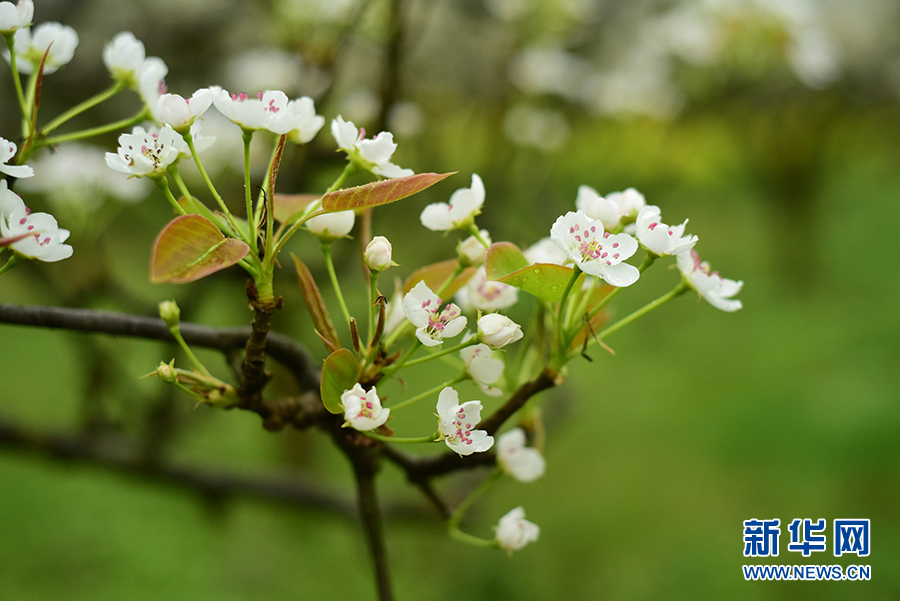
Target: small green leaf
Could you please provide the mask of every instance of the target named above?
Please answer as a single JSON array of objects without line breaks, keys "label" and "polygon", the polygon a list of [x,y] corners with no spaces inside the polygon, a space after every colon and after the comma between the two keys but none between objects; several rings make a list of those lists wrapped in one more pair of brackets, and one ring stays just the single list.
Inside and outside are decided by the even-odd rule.
[{"label": "small green leaf", "polygon": [[185,283],[194,281],[235,264],[248,254],[249,248],[243,241],[227,237],[209,220],[199,215],[188,214],[175,218],[161,231],[153,245],[151,261],[151,282],[156,283]]},{"label": "small green leaf", "polygon": [[360,373],[360,365],[354,354],[349,349],[341,348],[332,353],[324,362],[320,390],[323,403],[328,411],[335,414],[343,413],[344,409],[341,400],[341,394],[350,389],[357,383]]},{"label": "small green leaf", "polygon": [[355,187],[339,190],[326,194],[322,199],[323,209],[330,212],[354,209],[360,209],[377,206],[393,202],[413,195],[435,184],[456,172],[449,172],[444,174],[424,173],[405,177],[383,180]]},{"label": "small green leaf", "polygon": [[[499,242],[490,247],[486,255],[486,271],[488,279],[501,282],[513,286],[549,302],[559,302],[566,287],[574,272],[572,268],[543,263],[529,264],[519,248],[508,242]],[[585,276],[581,276],[575,285],[579,286]]]},{"label": "small green leaf", "polygon": [[332,349],[340,348],[341,345],[324,301],[313,277],[309,270],[298,257],[292,255],[294,260],[299,279],[302,294],[313,322],[314,326],[326,344],[330,344]]},{"label": "small green leaf", "polygon": [[[403,288],[404,294],[409,292],[419,281],[424,281],[431,290],[436,292],[453,273],[458,265],[457,259],[453,259],[425,266],[414,271],[404,283]],[[466,267],[442,293],[442,298],[451,298],[473,275],[476,267]]]}]

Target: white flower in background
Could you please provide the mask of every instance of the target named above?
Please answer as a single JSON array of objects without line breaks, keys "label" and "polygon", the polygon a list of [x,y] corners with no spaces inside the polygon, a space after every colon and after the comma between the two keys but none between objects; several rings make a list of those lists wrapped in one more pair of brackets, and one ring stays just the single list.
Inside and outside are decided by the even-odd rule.
[{"label": "white flower in background", "polygon": [[507,513],[500,519],[496,528],[496,539],[500,547],[511,553],[522,548],[528,543],[536,541],[539,537],[540,529],[537,525],[524,519],[525,515],[523,507],[519,506]]},{"label": "white flower in background", "polygon": [[391,409],[383,407],[374,387],[367,392],[357,383],[350,390],[346,390],[341,396],[345,420],[344,427],[348,426],[360,431],[372,430],[381,426],[387,421]]},{"label": "white flower in background", "polygon": [[524,104],[519,104],[512,107],[504,116],[504,134],[517,145],[534,147],[544,152],[555,152],[563,148],[571,135],[571,128],[563,113],[554,109],[540,108]]},{"label": "white flower in background", "polygon": [[367,246],[364,255],[365,262],[369,269],[374,272],[381,272],[393,265],[392,258],[392,246],[389,240],[383,236],[375,236]]},{"label": "white flower in background", "polygon": [[502,394],[502,390],[491,385],[497,382],[503,373],[505,366],[504,361],[493,356],[493,351],[486,344],[478,344],[464,348],[460,352],[460,356],[465,365],[469,375],[482,391],[491,396],[498,396]]},{"label": "white flower in background", "polygon": [[54,217],[46,213],[32,213],[18,195],[8,189],[6,181],[0,182],[0,237],[13,238],[24,235],[28,236],[11,244],[11,248],[19,255],[32,259],[36,259],[47,262],[56,262],[70,257],[74,251],[71,246],[64,244],[70,234],[68,230],[60,229]]},{"label": "white flower in background", "polygon": [[57,207],[66,205],[70,208],[77,207],[86,212],[96,210],[107,196],[126,203],[139,201],[149,194],[149,182],[144,180],[132,181],[108,168],[105,162],[103,151],[97,147],[75,142],[62,145],[54,152],[41,154],[34,162],[35,177],[19,181],[16,186],[21,192],[38,193],[44,194],[47,200]]},{"label": "white flower in background", "polygon": [[186,146],[184,141],[170,126],[166,125],[156,133],[149,132],[140,127],[135,127],[131,134],[122,134],[119,138],[119,147],[117,153],[106,153],[106,163],[113,170],[133,176],[157,178],[163,176],[167,167],[178,159],[180,153]]},{"label": "white flower in background", "polygon": [[481,341],[492,349],[498,349],[520,340],[523,336],[520,325],[516,323],[506,316],[496,313],[491,313],[481,317],[478,321],[478,334]]},{"label": "white flower in background", "polygon": [[15,157],[17,150],[17,145],[13,142],[0,137],[0,172],[13,177],[20,178],[29,178],[34,176],[34,171],[32,167],[25,165],[8,165],[8,161]]},{"label": "white flower in background", "polygon": [[[476,266],[484,263],[487,249],[481,241],[472,234],[457,245],[457,253],[460,259],[471,265]],[[492,242],[491,238],[487,230],[481,229],[479,233],[482,239],[490,246]]]},{"label": "white flower in background", "polygon": [[349,234],[353,227],[355,222],[355,214],[353,210],[348,210],[328,213],[309,219],[305,224],[306,228],[321,239],[326,240],[331,240],[345,236]]},{"label": "white flower in background", "polygon": [[31,25],[33,17],[34,5],[32,0],[20,0],[16,5],[11,2],[0,2],[0,34],[7,35]]},{"label": "white flower in background", "polygon": [[567,260],[567,254],[560,249],[553,241],[550,237],[545,237],[525,250],[523,254],[530,264],[540,263],[561,265]]},{"label": "white flower in background", "polygon": [[485,268],[482,264],[476,271],[472,278],[457,292],[456,299],[462,308],[467,311],[476,309],[487,312],[497,311],[514,305],[518,300],[518,293],[516,288],[500,282],[488,280]]},{"label": "white flower in background", "polygon": [[698,240],[697,236],[685,236],[684,231],[687,221],[686,219],[681,225],[669,226],[660,221],[660,209],[653,205],[648,205],[639,210],[636,220],[636,235],[640,243],[649,251],[660,256],[674,255],[688,250],[694,246]]},{"label": "white flower in background", "polygon": [[313,100],[307,97],[291,100],[282,91],[274,90],[260,92],[253,98],[244,93],[238,94],[230,94],[219,86],[212,86],[210,90],[215,105],[221,114],[245,130],[256,130],[265,129],[279,135],[287,134],[291,141],[304,143],[310,141],[318,132],[324,124],[324,118],[316,115]]},{"label": "white flower in background", "polygon": [[115,35],[111,41],[105,45],[102,56],[103,60],[113,80],[122,82],[133,89],[138,83],[138,74],[146,59],[145,48],[142,42],[135,37],[131,32],[124,31]]},{"label": "white flower in background", "polygon": [[365,130],[356,128],[352,121],[344,121],[342,117],[338,116],[331,122],[331,132],[339,148],[345,151],[352,161],[356,161],[360,167],[371,171],[377,175],[387,178],[396,178],[414,175],[414,171],[410,169],[403,169],[389,161],[398,146],[393,141],[393,134],[389,132],[381,132],[372,139],[365,139]]},{"label": "white flower in background", "polygon": [[460,334],[467,324],[467,318],[461,315],[460,307],[452,303],[441,309],[442,300],[421,280],[403,298],[403,310],[408,320],[417,328],[416,336],[421,343],[426,346],[436,346],[441,344],[444,338],[452,338]]},{"label": "white flower in background", "polygon": [[[54,73],[62,66],[70,62],[79,43],[79,38],[74,29],[56,22],[45,22],[32,29],[19,29],[15,34],[15,44],[14,48],[17,56],[17,67],[20,73],[29,74],[38,68],[45,54],[47,55],[43,71],[45,75]],[[8,50],[5,57],[9,60]]]},{"label": "white flower in background", "polygon": [[398,327],[406,322],[406,317],[403,306],[403,296],[402,284],[398,278],[395,278],[394,286],[394,292],[390,299],[387,303],[385,309],[385,322],[384,326],[386,334],[392,332]]},{"label": "white flower in background", "polygon": [[497,444],[497,460],[505,472],[522,482],[531,482],[541,477],[545,471],[545,459],[537,449],[525,446],[526,440],[525,431],[521,428],[515,428],[498,437]]},{"label": "white flower in background", "polygon": [[607,232],[616,229],[624,217],[629,221],[634,219],[641,208],[646,204],[643,195],[634,188],[629,188],[624,191],[610,193],[605,198],[599,195],[596,190],[589,186],[583,184],[578,190],[576,201],[576,209],[586,214],[589,218],[601,221]]},{"label": "white flower in background", "polygon": [[164,79],[167,74],[168,68],[164,61],[157,57],[150,57],[145,59],[136,72],[137,85],[138,91],[144,101],[145,104],[151,111],[156,108],[160,96],[166,93],[167,89]]},{"label": "white flower in background", "polygon": [[482,405],[480,401],[469,401],[460,405],[458,393],[452,387],[446,387],[441,391],[437,405],[440,435],[449,448],[461,456],[466,456],[476,452],[488,451],[493,444],[493,437],[489,436],[486,431],[474,429],[480,420]]},{"label": "white flower in background", "polygon": [[686,282],[711,304],[722,311],[733,312],[742,308],[741,301],[733,298],[742,288],[743,282],[721,277],[717,272],[711,272],[708,263],[700,261],[699,256],[695,250],[690,249],[676,255],[677,264]]},{"label": "white flower in background", "polygon": [[448,203],[436,203],[426,206],[420,216],[421,224],[432,231],[445,231],[453,229],[467,229],[473,222],[476,215],[480,214],[482,206],[485,200],[485,189],[481,179],[477,174],[473,174],[471,187],[456,190],[451,196]]},{"label": "white flower in background", "polygon": [[551,239],[585,273],[602,278],[611,285],[619,287],[632,285],[639,277],[640,273],[636,267],[623,262],[634,254],[638,247],[637,240],[626,234],[612,235],[604,231],[602,223],[598,220],[592,220],[583,212],[570,212],[558,218],[551,229]]},{"label": "white flower in background", "polygon": [[194,123],[196,118],[205,113],[212,103],[212,97],[208,88],[200,88],[188,100],[177,94],[163,94],[158,98],[154,113],[157,120],[162,123],[170,126],[177,132],[182,134],[188,132]]}]

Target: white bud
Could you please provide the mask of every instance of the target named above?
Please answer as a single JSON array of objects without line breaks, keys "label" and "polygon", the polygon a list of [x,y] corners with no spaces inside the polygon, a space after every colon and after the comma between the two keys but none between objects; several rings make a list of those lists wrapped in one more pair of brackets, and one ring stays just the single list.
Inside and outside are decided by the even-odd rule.
[{"label": "white bud", "polygon": [[[461,260],[467,261],[469,265],[478,266],[484,262],[486,250],[485,246],[473,235],[460,242],[457,247],[457,252]],[[481,229],[480,234],[490,246],[491,240],[488,231]]]},{"label": "white bud", "polygon": [[370,270],[374,272],[380,272],[385,270],[392,265],[392,246],[389,240],[382,236],[375,236],[367,246],[364,256],[365,261]]},{"label": "white bud", "polygon": [[307,228],[321,239],[328,240],[346,236],[352,230],[355,220],[355,212],[350,210],[331,213],[327,213],[310,219],[305,223]]},{"label": "white bud", "polygon": [[497,349],[519,340],[524,336],[520,326],[507,317],[498,313],[491,313],[481,317],[478,321],[478,332],[481,341],[493,349]]}]

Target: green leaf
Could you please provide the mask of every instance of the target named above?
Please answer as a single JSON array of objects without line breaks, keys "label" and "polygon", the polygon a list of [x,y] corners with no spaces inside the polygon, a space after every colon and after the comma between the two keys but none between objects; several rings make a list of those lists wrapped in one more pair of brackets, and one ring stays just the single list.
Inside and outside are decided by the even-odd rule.
[{"label": "green leaf", "polygon": [[383,180],[355,187],[339,190],[326,194],[322,199],[323,209],[330,212],[354,209],[360,209],[377,206],[393,202],[413,195],[435,184],[456,172],[449,172],[444,174],[425,173],[399,178]]},{"label": "green leaf", "polygon": [[209,220],[202,216],[189,214],[175,218],[161,231],[153,245],[151,261],[151,282],[156,283],[185,283],[194,281],[235,264],[248,254],[249,248],[243,241],[227,237]]},{"label": "green leaf", "polygon": [[326,343],[331,345],[331,349],[336,349],[342,347],[324,301],[313,277],[309,270],[298,257],[292,255],[294,260],[300,284],[302,294],[316,330]]},{"label": "green leaf", "polygon": [[360,373],[360,365],[354,354],[349,349],[341,348],[332,353],[324,362],[320,390],[323,403],[328,411],[335,414],[343,413],[344,409],[341,400],[341,394],[350,389],[357,383]]},{"label": "green leaf", "polygon": [[[507,242],[499,242],[489,248],[486,257],[486,271],[488,279],[501,282],[513,286],[549,302],[559,302],[566,287],[574,272],[572,268],[553,264],[539,263],[531,265],[516,246]],[[583,274],[574,286],[580,286],[584,278]]]},{"label": "green leaf", "polygon": [[[404,294],[409,292],[419,281],[424,281],[431,290],[436,292],[453,273],[458,265],[458,260],[453,259],[421,267],[413,272],[404,283],[403,288]],[[446,299],[452,297],[473,276],[476,267],[466,267],[443,292],[441,296]]]}]

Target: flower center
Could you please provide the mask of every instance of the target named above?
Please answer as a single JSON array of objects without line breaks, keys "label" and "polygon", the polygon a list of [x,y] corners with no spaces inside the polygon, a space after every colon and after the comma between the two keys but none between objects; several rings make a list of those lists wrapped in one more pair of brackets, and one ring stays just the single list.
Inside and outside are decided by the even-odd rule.
[{"label": "flower center", "polygon": [[570,232],[574,237],[577,244],[578,251],[582,258],[582,261],[594,261],[599,260],[604,262],[608,265],[612,265],[614,261],[618,263],[621,255],[615,250],[619,247],[619,242],[607,243],[604,249],[604,241],[610,237],[609,232],[602,232],[602,242],[597,236],[597,228],[593,225],[586,229],[582,229],[578,223],[570,227]]},{"label": "flower center", "polygon": [[464,409],[459,408],[456,413],[451,423],[454,432],[447,438],[454,442],[458,441],[467,445],[473,444],[471,437],[471,432],[473,425],[468,419]]}]

